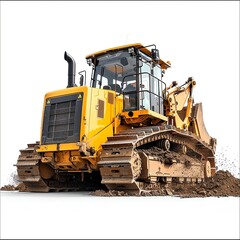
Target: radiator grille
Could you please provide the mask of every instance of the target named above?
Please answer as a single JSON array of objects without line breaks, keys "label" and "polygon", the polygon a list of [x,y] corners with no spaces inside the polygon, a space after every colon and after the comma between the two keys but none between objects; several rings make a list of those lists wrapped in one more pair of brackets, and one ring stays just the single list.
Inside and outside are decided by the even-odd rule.
[{"label": "radiator grille", "polygon": [[51,105],[50,114],[49,124],[48,129],[48,133],[47,138],[52,139],[54,140],[52,141],[59,141],[64,140],[69,137],[73,135],[74,125],[74,121],[75,111],[76,101],[71,101],[67,102],[53,104]]},{"label": "radiator grille", "polygon": [[74,142],[79,141],[79,134],[81,121],[82,98],[83,94],[76,94],[70,96],[54,98],[48,100],[45,108],[44,121],[42,140],[43,144],[50,143],[55,143]]}]

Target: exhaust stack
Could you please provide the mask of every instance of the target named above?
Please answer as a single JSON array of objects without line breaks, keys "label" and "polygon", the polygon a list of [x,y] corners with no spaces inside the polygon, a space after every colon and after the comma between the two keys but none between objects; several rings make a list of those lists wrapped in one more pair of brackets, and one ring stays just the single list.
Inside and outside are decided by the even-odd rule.
[{"label": "exhaust stack", "polygon": [[64,55],[64,59],[68,62],[68,84],[67,88],[74,87],[76,86],[75,81],[76,68],[76,64],[75,61],[71,55],[70,55],[65,51]]}]

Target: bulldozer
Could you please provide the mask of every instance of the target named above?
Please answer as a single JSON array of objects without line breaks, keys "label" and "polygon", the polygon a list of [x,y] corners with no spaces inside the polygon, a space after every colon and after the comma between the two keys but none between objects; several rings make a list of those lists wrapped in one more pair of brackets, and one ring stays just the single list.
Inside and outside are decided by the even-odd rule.
[{"label": "bulldozer", "polygon": [[174,80],[168,87],[163,80],[166,70],[171,67],[171,63],[160,58],[158,49],[155,44],[145,46],[140,43],[135,43],[102,50],[86,56],[87,64],[92,67],[91,78],[86,79],[86,70],[79,72],[80,78],[79,85],[75,84],[76,66],[74,58],[68,53],[64,52],[64,58],[68,64],[68,84],[66,88],[45,94],[42,114],[41,133],[39,141],[28,144],[27,148],[21,150],[16,164],[19,181],[23,182],[29,192],[69,191],[80,190],[95,190],[103,188],[110,190],[133,191],[139,192],[175,182],[182,183],[200,183],[213,176],[216,171],[215,161],[216,139],[209,135],[204,124],[202,103],[194,103],[193,90],[197,83],[191,76],[181,86]]}]

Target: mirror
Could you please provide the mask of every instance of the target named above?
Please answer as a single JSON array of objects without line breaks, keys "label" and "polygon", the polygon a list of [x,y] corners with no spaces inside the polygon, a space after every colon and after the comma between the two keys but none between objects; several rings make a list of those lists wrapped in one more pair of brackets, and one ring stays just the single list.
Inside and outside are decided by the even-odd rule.
[{"label": "mirror", "polygon": [[83,82],[86,81],[86,72],[87,71],[83,70],[78,73],[80,76],[80,78],[79,85],[82,86],[87,83]]},{"label": "mirror", "polygon": [[84,78],[84,76],[82,75],[80,75],[80,79],[79,84],[81,86],[83,86]]}]

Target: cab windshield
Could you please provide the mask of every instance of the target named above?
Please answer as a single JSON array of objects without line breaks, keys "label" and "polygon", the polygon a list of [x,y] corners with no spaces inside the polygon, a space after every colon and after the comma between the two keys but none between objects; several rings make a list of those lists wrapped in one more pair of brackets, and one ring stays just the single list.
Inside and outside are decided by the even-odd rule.
[{"label": "cab windshield", "polygon": [[122,51],[107,52],[109,53],[99,56],[96,60],[95,69],[94,69],[92,81],[91,86],[95,88],[108,89],[113,90],[119,93],[121,92],[123,80],[126,76],[132,75],[133,80],[136,79],[136,56],[132,56],[127,50],[120,50]]},{"label": "cab windshield", "polygon": [[131,111],[145,109],[151,110],[158,113],[163,114],[163,103],[165,94],[164,93],[166,87],[165,83],[161,80],[162,74],[160,65],[153,62],[152,58],[140,51],[132,52],[127,49],[117,50],[98,56],[95,60],[92,76],[91,87],[95,88],[113,90],[119,94],[123,94],[123,111]]}]

